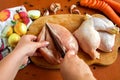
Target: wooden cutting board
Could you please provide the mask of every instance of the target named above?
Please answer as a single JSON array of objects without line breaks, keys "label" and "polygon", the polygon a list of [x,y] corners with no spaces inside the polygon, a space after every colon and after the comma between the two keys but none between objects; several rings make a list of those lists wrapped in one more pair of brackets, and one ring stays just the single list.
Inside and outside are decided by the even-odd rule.
[{"label": "wooden cutting board", "polygon": [[[72,32],[76,30],[80,25],[83,21],[84,15],[70,14],[63,14],[59,15],[54,15],[41,17],[33,22],[30,27],[28,33],[28,34],[32,34],[37,36],[40,32],[42,28],[46,22],[56,23],[61,25],[65,27],[70,31]],[[100,59],[92,60],[89,55],[88,55],[85,53],[80,49],[79,48],[78,56],[84,60],[88,65],[96,64],[101,65],[109,65],[113,63],[116,59],[118,54],[118,49],[120,46],[120,34],[117,34],[116,36],[115,45],[112,52],[111,53],[107,53],[100,51],[99,50],[100,54]],[[45,68],[54,69],[59,69],[59,65],[52,65],[48,63],[41,57],[31,57],[32,62],[38,66]],[[99,15],[95,15],[95,16],[102,17],[104,16]]]}]

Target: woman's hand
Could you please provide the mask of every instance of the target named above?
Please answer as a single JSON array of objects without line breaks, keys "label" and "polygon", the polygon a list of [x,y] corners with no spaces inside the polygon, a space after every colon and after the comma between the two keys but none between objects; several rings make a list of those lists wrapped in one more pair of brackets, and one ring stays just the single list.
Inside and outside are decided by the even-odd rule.
[{"label": "woman's hand", "polygon": [[14,51],[18,51],[20,55],[21,54],[23,53],[26,54],[28,56],[33,56],[36,50],[41,47],[42,47],[46,46],[50,43],[46,41],[40,42],[36,42],[34,41],[38,38],[36,36],[32,35],[26,35],[22,36],[19,42],[15,48]]},{"label": "woman's hand", "polygon": [[36,42],[34,41],[38,38],[36,36],[32,35],[25,35],[23,36],[22,36],[19,42],[13,51],[14,52],[21,55],[25,55],[23,65],[26,64],[27,64],[28,58],[30,56],[38,55],[36,53],[36,51],[37,49],[41,47],[42,47],[46,46],[50,43],[46,41],[40,42]]},{"label": "woman's hand", "polygon": [[[16,75],[18,71],[20,66],[26,62],[29,56],[33,56],[35,52],[38,48],[43,47],[48,45],[48,42],[47,41],[41,42],[35,42],[34,40],[38,39],[37,38],[36,36],[32,35],[24,35],[19,42],[13,51],[9,54],[3,59],[0,61],[0,73],[2,73],[0,76],[0,80],[14,80],[15,76]],[[9,69],[8,67],[9,65]]]},{"label": "woman's hand", "polygon": [[77,56],[73,50],[71,50],[67,52],[64,59],[61,64],[60,71],[61,69],[61,73],[62,75],[64,80],[96,80],[93,75],[88,65],[81,59]]}]

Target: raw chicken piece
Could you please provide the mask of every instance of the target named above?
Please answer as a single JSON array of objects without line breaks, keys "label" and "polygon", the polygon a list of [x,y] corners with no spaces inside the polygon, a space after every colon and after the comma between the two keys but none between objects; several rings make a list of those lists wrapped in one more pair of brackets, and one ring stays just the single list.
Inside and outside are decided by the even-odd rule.
[{"label": "raw chicken piece", "polygon": [[119,29],[120,28],[116,27],[115,26],[111,21],[106,18],[101,18],[93,17],[94,25],[94,26],[97,31],[101,31],[106,32],[113,34],[117,34],[119,30]]},{"label": "raw chicken piece", "polygon": [[99,59],[100,58],[100,54],[95,50],[99,47],[100,43],[100,38],[99,33],[95,30],[94,25],[93,19],[91,18],[89,18],[83,22],[77,30],[73,33],[74,35],[77,39],[81,48],[83,49],[83,51],[90,55],[92,59],[97,59],[95,58]]},{"label": "raw chicken piece", "polygon": [[[78,51],[78,45],[77,41],[74,37],[66,28],[62,26],[57,24],[47,23],[47,25],[49,25],[56,37],[59,41],[60,42],[62,47],[65,52],[67,52],[67,51],[72,49],[73,50],[77,53]],[[44,26],[41,32],[38,37],[38,41],[49,41],[50,42],[49,46],[42,48],[38,49],[40,50],[41,54],[45,59],[46,61],[52,64],[56,64],[60,63],[60,59],[61,55],[60,54],[54,45],[54,41],[52,39],[48,30],[46,26]]]},{"label": "raw chicken piece", "polygon": [[104,31],[109,32],[109,28],[111,27],[106,27],[109,25],[107,23],[100,18],[94,17],[92,17],[94,22],[94,26],[97,31]]},{"label": "raw chicken piece", "polygon": [[[101,41],[99,48],[101,50],[105,52],[111,52],[114,46],[115,38],[115,34],[119,33],[119,28],[115,27],[115,26],[111,21],[106,18],[101,18],[93,17],[94,22],[94,26],[96,30],[98,30],[100,35]],[[113,34],[110,34],[111,33]]]},{"label": "raw chicken piece", "polygon": [[111,34],[104,32],[99,32],[101,38],[101,42],[99,48],[101,50],[105,52],[111,52],[114,46],[115,40],[115,34]]},{"label": "raw chicken piece", "polygon": [[38,36],[38,41],[41,41],[39,42],[47,40],[48,42],[49,40],[50,45],[46,47],[42,48],[39,49],[41,54],[45,59],[47,61],[50,63],[54,63],[55,64],[60,63],[60,59],[59,61],[60,56],[56,49],[55,48],[54,44],[53,43],[52,39],[49,34],[47,30],[46,31],[46,27],[43,27],[43,28],[39,35]]},{"label": "raw chicken piece", "polygon": [[78,40],[80,46],[83,50],[85,52],[89,54],[93,59],[98,58],[99,58],[99,53],[95,50],[98,49],[99,49],[105,52],[111,52],[113,48],[115,40],[115,34],[119,33],[119,28],[115,27],[115,26],[111,21],[106,18],[101,18],[93,17],[89,15],[85,16],[87,17],[85,21],[84,21],[79,28],[80,29],[78,29],[73,33]]}]

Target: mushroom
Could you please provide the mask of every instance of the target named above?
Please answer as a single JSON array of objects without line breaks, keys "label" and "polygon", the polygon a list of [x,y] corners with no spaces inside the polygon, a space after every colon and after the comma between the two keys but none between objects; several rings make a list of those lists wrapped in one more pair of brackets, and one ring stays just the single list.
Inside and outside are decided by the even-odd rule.
[{"label": "mushroom", "polygon": [[61,5],[58,3],[52,3],[50,6],[50,10],[54,12],[55,15],[57,11],[61,9]]}]

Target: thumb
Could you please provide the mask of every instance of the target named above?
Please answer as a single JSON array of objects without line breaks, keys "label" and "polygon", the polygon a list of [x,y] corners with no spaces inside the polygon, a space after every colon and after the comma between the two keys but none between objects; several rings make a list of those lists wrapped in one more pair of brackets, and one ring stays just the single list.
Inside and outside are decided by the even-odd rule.
[{"label": "thumb", "polygon": [[36,42],[36,48],[45,47],[49,45],[49,42],[47,41],[43,41],[41,42]]},{"label": "thumb", "polygon": [[68,58],[77,54],[75,52],[74,50],[70,50],[66,53],[65,57],[69,57]]},{"label": "thumb", "polygon": [[73,59],[74,56],[75,58],[76,54],[74,50],[70,50],[66,52],[68,53],[65,54],[64,60],[63,58],[59,59],[61,60],[61,64],[62,63],[65,61]]}]

